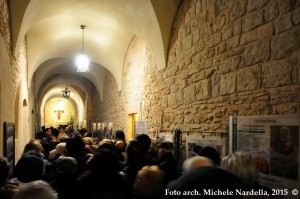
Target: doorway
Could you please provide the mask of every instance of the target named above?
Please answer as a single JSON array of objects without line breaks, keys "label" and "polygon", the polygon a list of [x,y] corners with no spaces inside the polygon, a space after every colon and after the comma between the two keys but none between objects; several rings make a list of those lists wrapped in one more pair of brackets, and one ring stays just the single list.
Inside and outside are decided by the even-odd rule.
[{"label": "doorway", "polygon": [[136,120],[137,116],[137,113],[133,113],[135,114],[129,114],[128,117],[128,129],[127,140],[133,140],[135,135],[134,128],[134,124]]}]

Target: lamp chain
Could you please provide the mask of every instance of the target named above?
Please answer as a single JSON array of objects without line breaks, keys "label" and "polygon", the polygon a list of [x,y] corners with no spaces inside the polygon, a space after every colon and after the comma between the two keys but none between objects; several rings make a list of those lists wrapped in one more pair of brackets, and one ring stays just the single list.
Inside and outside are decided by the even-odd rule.
[{"label": "lamp chain", "polygon": [[81,25],[82,33],[82,53],[84,53],[84,29],[87,27],[85,25]]}]

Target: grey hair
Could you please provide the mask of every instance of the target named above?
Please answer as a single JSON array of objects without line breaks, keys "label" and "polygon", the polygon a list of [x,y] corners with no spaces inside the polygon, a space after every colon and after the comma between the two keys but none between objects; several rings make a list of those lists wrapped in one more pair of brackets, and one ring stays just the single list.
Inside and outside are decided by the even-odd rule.
[{"label": "grey hair", "polygon": [[36,180],[38,181],[33,181],[29,183],[23,184],[25,185],[21,187],[19,192],[18,192],[14,195],[13,199],[42,199],[40,198],[47,199],[57,199],[57,195],[51,187],[47,182],[40,180]]},{"label": "grey hair", "polygon": [[252,162],[248,153],[244,152],[236,152],[232,154],[227,156],[222,159],[222,168],[234,174],[242,179],[243,183],[248,184],[252,184],[258,181],[258,176],[256,167]]},{"label": "grey hair", "polygon": [[214,164],[211,159],[207,158],[208,157],[198,156],[193,156],[195,157],[191,157],[187,159],[183,162],[182,171],[184,173],[196,167],[205,166],[214,166]]}]

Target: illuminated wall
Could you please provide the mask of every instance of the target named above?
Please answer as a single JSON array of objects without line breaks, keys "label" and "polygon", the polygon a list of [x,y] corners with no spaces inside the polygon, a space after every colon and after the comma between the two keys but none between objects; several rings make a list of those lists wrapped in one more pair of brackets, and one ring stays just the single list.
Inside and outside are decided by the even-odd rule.
[{"label": "illuminated wall", "polygon": [[54,98],[49,100],[48,100],[45,106],[44,113],[45,119],[44,123],[46,127],[50,127],[52,126],[56,128],[60,125],[66,125],[70,122],[71,118],[71,116],[74,116],[74,108],[71,102],[70,103],[67,99],[61,98]]}]

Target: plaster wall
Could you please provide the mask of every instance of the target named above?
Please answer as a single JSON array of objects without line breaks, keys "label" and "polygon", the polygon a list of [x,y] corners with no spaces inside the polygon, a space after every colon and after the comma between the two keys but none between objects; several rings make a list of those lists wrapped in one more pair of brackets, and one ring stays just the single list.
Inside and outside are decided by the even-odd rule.
[{"label": "plaster wall", "polygon": [[[0,126],[1,132],[3,132],[3,122],[11,122],[15,123],[15,134],[16,138],[15,143],[15,156],[16,162],[21,155],[21,151],[26,143],[32,136],[32,126],[29,122],[28,97],[28,87],[26,81],[27,73],[26,44],[24,40],[21,44],[20,51],[18,52],[17,57],[13,56],[11,52],[11,37],[9,25],[9,16],[8,5],[7,1],[1,1],[0,6],[1,13],[0,18],[0,65],[0,80],[1,84],[0,93]],[[3,153],[3,142],[0,143],[0,155],[4,154]],[[3,140],[3,133],[1,133],[0,136],[0,140]]]}]

